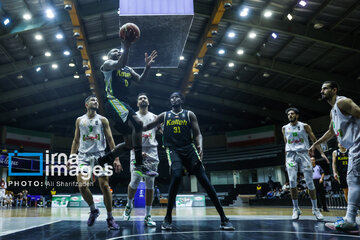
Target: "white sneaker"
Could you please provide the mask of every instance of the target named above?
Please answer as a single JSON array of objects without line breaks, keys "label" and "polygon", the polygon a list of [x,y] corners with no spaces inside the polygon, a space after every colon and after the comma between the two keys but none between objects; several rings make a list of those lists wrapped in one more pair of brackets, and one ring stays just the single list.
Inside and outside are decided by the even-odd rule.
[{"label": "white sneaker", "polygon": [[312,208],[312,212],[315,216],[317,220],[323,220],[324,218],[319,209],[318,208],[314,208],[313,210]]},{"label": "white sneaker", "polygon": [[302,214],[302,213],[299,208],[294,208],[293,211],[292,219],[294,220],[298,220],[300,215]]},{"label": "white sneaker", "polygon": [[125,221],[129,221],[131,215],[132,207],[130,207],[127,205],[126,204],[123,214],[123,218]]},{"label": "white sneaker", "polygon": [[146,226],[151,227],[156,227],[156,223],[152,220],[151,215],[149,215],[145,217],[144,222]]}]

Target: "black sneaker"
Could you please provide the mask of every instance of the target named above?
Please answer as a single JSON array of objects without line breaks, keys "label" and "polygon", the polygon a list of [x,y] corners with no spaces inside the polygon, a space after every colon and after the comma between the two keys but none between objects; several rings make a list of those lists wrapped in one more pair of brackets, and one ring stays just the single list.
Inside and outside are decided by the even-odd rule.
[{"label": "black sneaker", "polygon": [[227,217],[226,219],[225,217],[225,220],[221,222],[220,229],[223,230],[229,230],[227,231],[235,230],[234,226],[232,224]]},{"label": "black sneaker", "polygon": [[156,172],[149,169],[149,168],[144,165],[138,165],[140,166],[136,166],[135,165],[134,170],[139,176],[144,177],[148,176],[151,177],[157,177],[159,174]]},{"label": "black sneaker", "polygon": [[109,230],[119,230],[120,228],[119,226],[115,221],[113,217],[109,218],[106,219],[108,226]]},{"label": "black sneaker", "polygon": [[161,229],[164,230],[172,230],[172,224],[169,222],[165,220],[164,220],[161,226]]},{"label": "black sneaker", "polygon": [[97,217],[101,214],[100,213],[99,209],[94,209],[96,210],[91,211],[87,223],[89,227],[93,226]]}]

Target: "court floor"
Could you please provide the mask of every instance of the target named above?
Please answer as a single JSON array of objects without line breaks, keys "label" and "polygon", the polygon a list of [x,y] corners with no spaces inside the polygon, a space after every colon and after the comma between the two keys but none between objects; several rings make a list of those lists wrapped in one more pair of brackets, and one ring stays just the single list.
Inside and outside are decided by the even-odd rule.
[{"label": "court floor", "polygon": [[297,221],[291,221],[292,208],[288,207],[247,207],[225,208],[225,212],[235,227],[235,231],[219,231],[220,220],[215,209],[211,207],[201,207],[197,208],[176,208],[173,213],[173,231],[161,231],[161,224],[166,208],[154,208],[152,212],[153,218],[157,224],[156,228],[145,227],[143,222],[144,209],[134,209],[130,221],[122,221],[123,209],[115,209],[113,214],[121,229],[116,231],[108,231],[106,223],[106,209],[100,209],[101,214],[93,227],[87,227],[88,208],[59,208],[55,209],[47,208],[26,208],[0,209],[0,239],[34,239],[38,240],[47,239],[167,239],[175,240],[180,239],[260,239],[275,239],[279,240],[292,239],[354,239],[360,237],[331,231],[325,228],[324,223],[328,221],[335,221],[337,216],[345,215],[345,210],[333,210],[324,214],[325,218],[324,222],[316,221],[309,208],[302,208],[303,213]]}]

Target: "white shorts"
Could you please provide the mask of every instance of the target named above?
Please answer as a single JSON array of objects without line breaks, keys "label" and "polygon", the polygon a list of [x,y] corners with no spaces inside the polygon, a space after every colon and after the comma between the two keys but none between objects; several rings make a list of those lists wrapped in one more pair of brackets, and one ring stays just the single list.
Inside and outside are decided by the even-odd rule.
[{"label": "white shorts", "polygon": [[[88,174],[89,166],[92,174],[93,168],[94,166],[98,165],[97,159],[105,155],[105,153],[103,150],[102,152],[84,153],[79,153],[78,156],[78,164],[79,170],[83,172],[84,173]],[[107,173],[104,169],[102,172],[101,170],[97,176],[97,177],[108,176],[106,173]]]},{"label": "white shorts", "polygon": [[310,157],[307,151],[295,152],[291,151],[288,152],[286,152],[286,165],[287,171],[289,176],[300,171],[304,173],[304,172],[308,171],[312,172],[314,170],[313,169]]}]

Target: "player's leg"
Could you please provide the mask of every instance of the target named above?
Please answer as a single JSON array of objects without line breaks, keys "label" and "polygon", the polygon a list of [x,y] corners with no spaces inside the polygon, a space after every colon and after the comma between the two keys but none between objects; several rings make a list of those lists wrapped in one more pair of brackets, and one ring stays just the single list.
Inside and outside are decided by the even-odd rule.
[{"label": "player's leg", "polygon": [[154,193],[154,185],[155,177],[146,177],[145,180],[146,187],[145,198],[145,217],[144,221],[146,226],[151,227],[156,227],[156,223],[152,220],[151,215],[152,206]]},{"label": "player's leg", "polygon": [[119,225],[116,223],[113,217],[112,212],[112,194],[110,190],[109,181],[109,177],[107,176],[100,176],[98,179],[100,188],[103,194],[104,200],[104,204],[106,208],[107,212],[107,219],[108,228],[111,230],[116,230],[120,229]]},{"label": "player's leg", "polygon": [[123,215],[123,219],[127,221],[130,219],[132,208],[133,210],[133,202],[135,194],[137,190],[139,184],[141,180],[141,178],[138,174],[134,172],[134,166],[131,159],[130,166],[131,180],[128,186],[128,192],[127,203],[125,207]]},{"label": "player's leg", "polygon": [[91,176],[88,174],[79,174],[77,177],[78,184],[79,186],[79,190],[84,200],[88,205],[90,208],[90,215],[87,222],[88,226],[93,226],[97,217],[100,215],[100,212],[93,200],[93,197],[91,192],[89,188],[89,184]]},{"label": "player's leg", "polygon": [[171,224],[172,222],[172,212],[176,196],[178,192],[181,182],[183,174],[183,167],[179,154],[173,149],[166,148],[166,152],[168,160],[171,170],[171,178],[169,187],[168,200],[167,212],[162,225],[162,229],[165,230],[171,230],[172,228]]},{"label": "player's leg", "polygon": [[309,152],[302,152],[297,154],[298,162],[300,163],[299,165],[299,169],[302,173],[303,172],[306,184],[309,191],[309,193],[311,200],[312,208],[312,212],[315,216],[317,220],[323,220],[323,216],[320,212],[317,205],[317,195],[313,178],[313,169],[310,157],[308,153]]},{"label": "player's leg", "polygon": [[293,152],[287,152],[286,155],[286,168],[288,173],[290,189],[290,193],[293,205],[293,213],[292,218],[293,220],[297,220],[301,214],[298,203],[298,197],[297,182],[298,164],[295,158],[297,153]]}]

